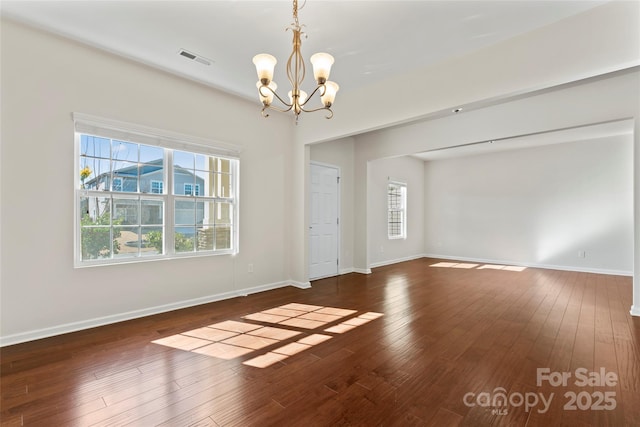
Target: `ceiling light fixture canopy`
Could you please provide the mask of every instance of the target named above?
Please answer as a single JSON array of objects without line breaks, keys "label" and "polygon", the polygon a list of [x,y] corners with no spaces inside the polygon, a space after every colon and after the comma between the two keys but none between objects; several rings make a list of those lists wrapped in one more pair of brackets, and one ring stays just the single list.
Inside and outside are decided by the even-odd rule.
[{"label": "ceiling light fixture canopy", "polygon": [[[273,80],[273,75],[276,62],[276,58],[268,54],[259,54],[253,57],[253,62],[256,67],[259,80],[256,85],[259,93],[259,98],[263,105],[262,116],[268,117],[267,109],[273,109],[280,112],[292,111],[295,115],[297,121],[301,112],[313,112],[323,110],[328,112],[327,119],[333,118],[332,106],[339,87],[336,83],[328,80],[331,68],[335,60],[329,53],[317,53],[311,56],[310,61],[313,67],[313,72],[316,86],[309,96],[300,88],[305,76],[305,64],[301,54],[302,34],[306,36],[298,19],[298,0],[293,0],[293,16],[294,22],[285,30],[293,30],[293,49],[286,66],[287,76],[292,88],[288,93],[288,102],[284,100],[276,93],[277,85]],[[308,102],[318,91],[322,106],[314,109],[305,108]],[[272,105],[275,96],[284,107],[276,107]]]}]

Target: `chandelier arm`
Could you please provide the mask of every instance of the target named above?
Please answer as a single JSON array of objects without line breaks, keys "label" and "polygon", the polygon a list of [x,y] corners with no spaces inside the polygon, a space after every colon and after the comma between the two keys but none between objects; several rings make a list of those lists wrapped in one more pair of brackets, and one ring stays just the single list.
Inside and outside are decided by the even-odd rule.
[{"label": "chandelier arm", "polygon": [[266,89],[272,93],[281,103],[287,107],[289,108],[285,110],[281,110],[277,108],[273,107],[270,107],[277,110],[278,111],[285,112],[290,111],[294,104],[290,104],[284,101],[273,89],[268,86],[263,85],[258,88],[258,90],[261,96],[266,97],[266,95],[262,93],[262,88]]},{"label": "chandelier arm", "polygon": [[333,118],[334,113],[333,112],[331,109],[332,108],[326,107],[327,110],[330,114],[324,117],[327,119],[329,119]]},{"label": "chandelier arm", "polygon": [[334,114],[330,107],[321,107],[314,109],[308,110],[301,107],[301,111],[308,113],[320,111],[324,110],[328,111],[329,115],[325,116],[326,119],[331,119],[332,118]]},{"label": "chandelier arm", "polygon": [[[323,96],[326,90],[326,88],[324,84],[319,84],[307,98],[304,103],[303,103],[299,106],[305,106],[318,90],[323,89],[320,94],[320,96]],[[325,107],[321,107],[320,109],[327,108]],[[314,110],[312,111],[316,111],[318,110]]]},{"label": "chandelier arm", "polygon": [[262,91],[263,88],[267,89],[275,95],[275,92],[269,86],[265,85],[261,85],[258,89],[259,95],[266,98],[268,95],[269,94],[264,94]]},{"label": "chandelier arm", "polygon": [[291,111],[293,107],[293,105],[285,104],[288,108],[285,109],[273,106],[274,105],[265,105],[263,108],[263,110],[268,109],[272,109],[279,112],[283,113]]},{"label": "chandelier arm", "polygon": [[[285,106],[287,107],[286,109],[282,110],[277,110],[280,111],[285,112],[289,111],[293,108],[294,104],[292,103],[290,104],[284,101],[278,94],[274,92],[275,97]],[[274,107],[273,107],[271,108],[278,109]]]}]

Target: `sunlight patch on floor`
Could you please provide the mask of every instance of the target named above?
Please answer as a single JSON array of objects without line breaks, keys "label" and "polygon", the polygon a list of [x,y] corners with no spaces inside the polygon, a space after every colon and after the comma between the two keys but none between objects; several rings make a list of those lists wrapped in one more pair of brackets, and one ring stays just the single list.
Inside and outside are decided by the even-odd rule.
[{"label": "sunlight patch on floor", "polygon": [[[331,339],[334,334],[341,334],[381,317],[383,313],[367,312],[354,317],[358,310],[294,303],[243,316],[244,321],[227,320],[167,337],[152,341],[153,343],[226,360],[234,359],[260,350],[271,348],[265,353],[242,362],[248,366],[265,368]],[[275,347],[279,344],[298,336],[302,336],[295,341]],[[308,334],[310,330],[324,328],[322,333]],[[268,326],[249,322],[271,323],[282,327]]]},{"label": "sunlight patch on floor", "polygon": [[382,316],[381,313],[368,312],[354,318],[349,319],[325,330],[326,332],[337,333],[343,333],[356,327],[362,325]]}]

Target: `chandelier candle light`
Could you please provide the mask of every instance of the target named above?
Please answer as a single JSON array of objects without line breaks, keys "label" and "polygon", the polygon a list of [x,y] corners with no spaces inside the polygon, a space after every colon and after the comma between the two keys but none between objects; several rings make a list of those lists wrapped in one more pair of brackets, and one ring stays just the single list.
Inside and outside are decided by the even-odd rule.
[{"label": "chandelier candle light", "polygon": [[[331,67],[335,59],[327,53],[317,53],[311,56],[310,61],[313,67],[314,76],[317,86],[309,96],[300,87],[305,77],[305,65],[301,52],[302,27],[298,19],[298,0],[293,0],[293,16],[294,22],[286,30],[293,30],[293,50],[287,62],[286,69],[288,79],[293,89],[288,92],[289,102],[284,101],[276,92],[277,85],[273,80],[273,75],[276,62],[276,58],[268,54],[258,54],[252,59],[256,68],[259,80],[256,85],[259,93],[259,98],[263,105],[262,116],[268,117],[266,110],[270,108],[280,112],[293,111],[297,121],[301,112],[313,112],[323,110],[328,112],[327,119],[333,118],[333,112],[330,108],[334,102],[339,86],[334,82],[328,80]],[[306,104],[318,91],[322,107],[311,109],[305,109]],[[272,105],[274,96],[284,105],[283,109]]]}]

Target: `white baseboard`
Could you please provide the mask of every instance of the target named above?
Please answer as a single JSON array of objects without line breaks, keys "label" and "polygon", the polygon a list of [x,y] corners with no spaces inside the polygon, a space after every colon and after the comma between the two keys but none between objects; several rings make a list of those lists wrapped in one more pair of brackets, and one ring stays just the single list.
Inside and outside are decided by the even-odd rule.
[{"label": "white baseboard", "polygon": [[633,316],[640,316],[640,306],[638,306],[632,305],[630,310],[630,314]]},{"label": "white baseboard", "polygon": [[301,289],[309,289],[311,288],[311,284],[309,281],[305,282],[290,281],[290,285]]},{"label": "white baseboard", "polygon": [[585,267],[553,265],[551,264],[514,262],[514,261],[466,257],[452,256],[436,254],[424,254],[421,256],[429,258],[446,259],[448,260],[492,264],[509,265],[525,267],[546,269],[566,271],[570,271],[590,273],[623,276],[633,276],[633,271],[628,271],[592,268]]},{"label": "white baseboard", "polygon": [[304,283],[291,281],[283,281],[213,295],[132,311],[76,322],[69,323],[46,328],[19,333],[0,337],[0,347],[7,346],[82,330],[115,323],[162,313],[179,309],[186,308],[218,301],[280,288],[287,286],[294,286],[302,289],[306,289],[311,287],[309,282]]},{"label": "white baseboard", "polygon": [[397,263],[409,261],[422,258],[426,255],[422,254],[418,254],[391,260],[387,260],[373,263],[370,264],[370,268],[375,268],[383,266],[395,264]]},{"label": "white baseboard", "polygon": [[370,268],[364,269],[363,269],[351,267],[350,268],[342,269],[339,271],[339,275],[343,275],[351,273],[366,274],[371,274],[372,272]]}]

